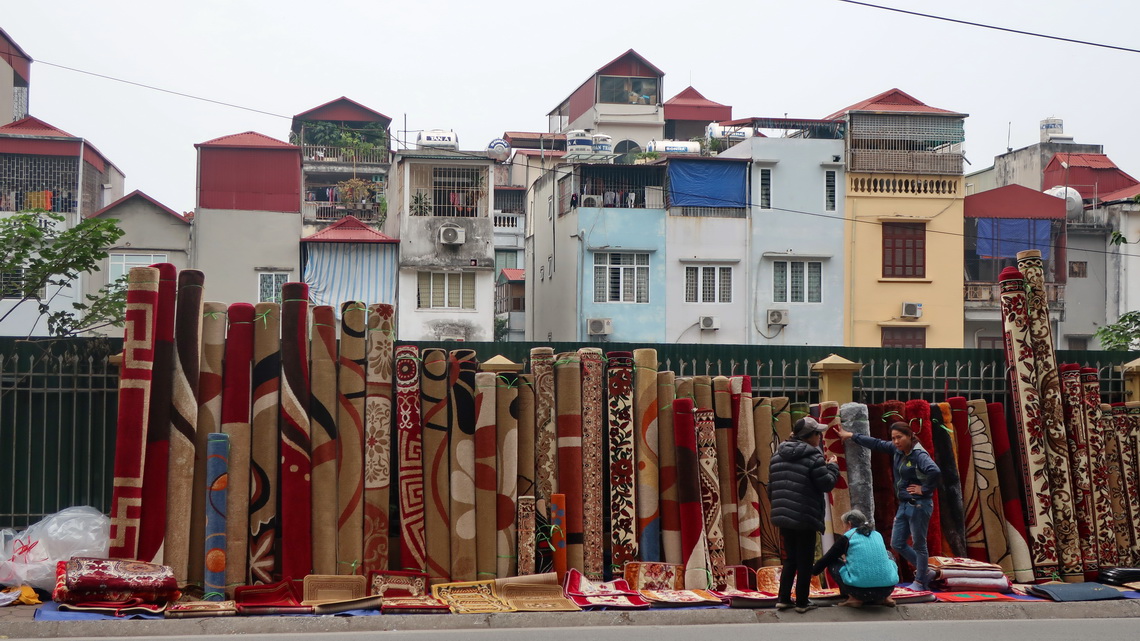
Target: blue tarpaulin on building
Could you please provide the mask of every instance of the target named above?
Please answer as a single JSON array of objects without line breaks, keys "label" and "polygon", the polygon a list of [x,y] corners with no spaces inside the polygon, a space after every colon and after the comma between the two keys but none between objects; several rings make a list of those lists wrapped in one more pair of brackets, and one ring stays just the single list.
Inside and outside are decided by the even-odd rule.
[{"label": "blue tarpaulin on building", "polygon": [[670,160],[668,166],[669,190],[670,206],[713,207],[733,207],[742,208],[748,206],[747,182],[747,162],[684,160]]},{"label": "blue tarpaulin on building", "polygon": [[1051,220],[1039,219],[987,218],[978,218],[977,223],[977,255],[982,258],[1015,258],[1017,253],[1024,250],[1036,249],[1041,251],[1043,260],[1049,258],[1051,243]]}]

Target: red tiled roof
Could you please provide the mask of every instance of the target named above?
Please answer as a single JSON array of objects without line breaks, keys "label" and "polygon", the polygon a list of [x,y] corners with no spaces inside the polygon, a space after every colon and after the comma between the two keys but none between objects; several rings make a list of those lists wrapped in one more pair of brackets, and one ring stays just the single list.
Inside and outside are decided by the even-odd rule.
[{"label": "red tiled roof", "polygon": [[664,103],[666,106],[671,105],[706,107],[719,107],[723,108],[729,106],[709,100],[693,87],[689,86]]},{"label": "red tiled roof", "polygon": [[666,120],[676,120],[717,121],[730,119],[732,115],[732,107],[709,100],[691,86],[664,102],[664,116]]},{"label": "red tiled roof", "polygon": [[141,191],[136,189],[132,192],[95,212],[88,215],[87,218],[97,217],[118,207],[122,204],[134,198],[140,198],[150,203],[162,211],[176,218],[180,221],[188,224],[190,220]]},{"label": "red tiled roof", "polygon": [[502,274],[508,282],[516,282],[525,280],[525,269],[505,268],[501,269]]},{"label": "red tiled roof", "polygon": [[399,243],[398,239],[391,238],[375,230],[351,215],[347,215],[323,230],[301,239],[302,242],[364,243]]},{"label": "red tiled roof", "polygon": [[1107,194],[1100,195],[1098,199],[1102,202],[1111,202],[1121,200],[1131,199],[1140,194],[1140,184],[1127,187],[1118,190]]},{"label": "red tiled roof", "polygon": [[204,142],[195,144],[196,148],[207,147],[255,148],[299,149],[298,147],[257,132],[248,131],[242,133],[227,135]]},{"label": "red tiled roof", "polygon": [[519,155],[530,156],[538,156],[561,157],[566,155],[566,151],[531,149],[515,149],[514,153]]},{"label": "red tiled roof", "polygon": [[66,138],[76,139],[77,137],[43,121],[32,116],[28,116],[0,127],[0,134],[30,136]]},{"label": "red tiled roof", "polygon": [[899,89],[893,88],[877,95],[844,108],[826,117],[828,120],[838,118],[849,112],[887,112],[910,113],[927,113],[966,116],[964,114],[929,106]]},{"label": "red tiled roof", "polygon": [[969,195],[964,200],[964,217],[969,218],[1047,219],[1064,219],[1066,215],[1066,201],[1062,199],[1019,185],[1013,184]]}]

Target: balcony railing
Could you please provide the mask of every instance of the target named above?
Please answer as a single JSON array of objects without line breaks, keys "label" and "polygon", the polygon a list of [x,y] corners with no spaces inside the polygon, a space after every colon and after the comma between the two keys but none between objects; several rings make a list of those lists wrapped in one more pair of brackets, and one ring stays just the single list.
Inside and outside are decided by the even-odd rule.
[{"label": "balcony railing", "polygon": [[352,215],[364,222],[380,222],[382,217],[379,206],[373,203],[355,204],[350,205],[342,203],[318,202],[309,201],[302,204],[302,211],[305,221],[333,222],[347,215]]},{"label": "balcony railing", "polygon": [[906,150],[855,149],[850,152],[848,172],[872,172],[961,175],[963,170],[963,157],[962,153],[914,151]]},{"label": "balcony railing", "polygon": [[498,213],[493,216],[493,225],[495,229],[516,230],[522,230],[524,222],[524,216],[518,214]]},{"label": "balcony railing", "polygon": [[[999,283],[983,282],[971,282],[964,285],[964,300],[968,303],[981,303],[983,307],[992,306],[1000,306],[1001,287]],[[1056,283],[1046,283],[1045,287],[1048,304],[1052,308],[1063,308],[1065,285]]]},{"label": "balcony railing", "polygon": [[303,145],[302,150],[305,162],[319,162],[357,164],[389,164],[389,151],[384,148],[377,148],[369,150],[360,150],[344,147],[317,145]]}]

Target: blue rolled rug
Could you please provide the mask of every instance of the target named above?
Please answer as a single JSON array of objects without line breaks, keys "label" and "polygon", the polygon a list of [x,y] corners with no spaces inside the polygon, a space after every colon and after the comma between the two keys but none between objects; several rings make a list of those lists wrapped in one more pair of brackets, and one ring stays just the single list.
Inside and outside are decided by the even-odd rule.
[{"label": "blue rolled rug", "polygon": [[205,549],[204,590],[203,600],[213,600],[220,601],[225,599],[226,543],[226,522],[228,474],[229,435],[222,433],[212,433],[208,435],[207,450]]}]

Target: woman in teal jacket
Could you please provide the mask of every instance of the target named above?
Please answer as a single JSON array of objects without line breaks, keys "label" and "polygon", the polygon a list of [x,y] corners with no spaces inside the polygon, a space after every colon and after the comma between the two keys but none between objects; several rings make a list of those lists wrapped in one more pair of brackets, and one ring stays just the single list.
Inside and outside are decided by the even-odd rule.
[{"label": "woman in teal jacket", "polygon": [[838,605],[852,607],[860,607],[865,604],[879,604],[892,607],[896,604],[890,596],[899,579],[897,567],[890,555],[880,533],[875,531],[865,515],[860,510],[851,510],[843,515],[842,519],[851,528],[842,536],[837,538],[835,543],[812,569],[812,574],[818,574],[826,568],[837,582],[841,595],[847,596],[847,600]]}]

